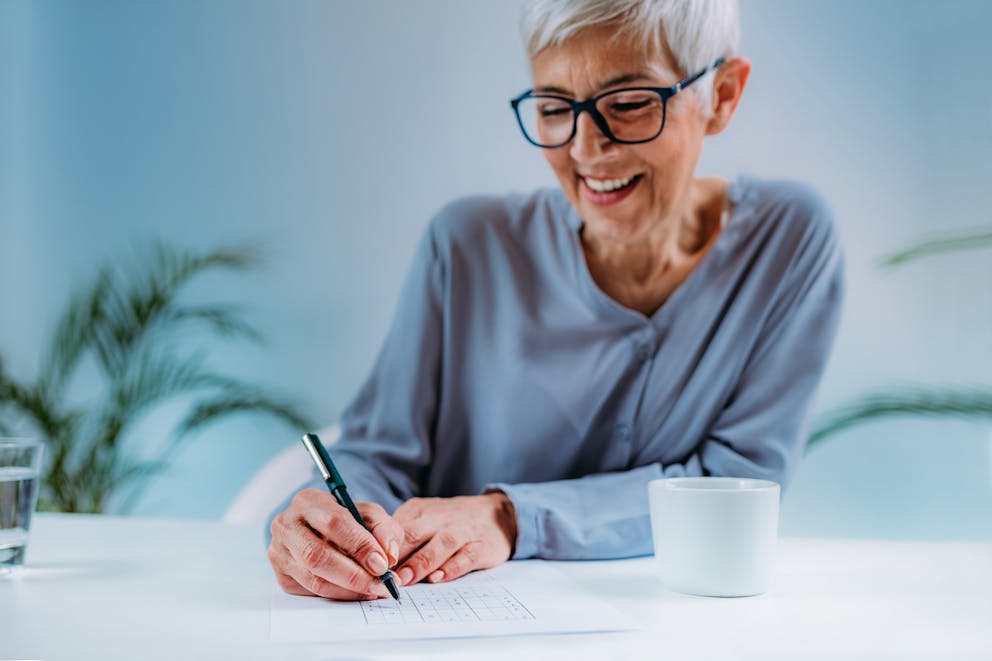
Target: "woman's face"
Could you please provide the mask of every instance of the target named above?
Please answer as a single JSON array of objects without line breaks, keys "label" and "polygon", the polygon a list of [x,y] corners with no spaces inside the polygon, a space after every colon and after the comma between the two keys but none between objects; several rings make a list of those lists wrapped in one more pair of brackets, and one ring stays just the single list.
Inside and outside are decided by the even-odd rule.
[{"label": "woman's face", "polygon": [[[603,238],[624,242],[636,240],[658,222],[682,211],[706,133],[707,121],[700,113],[698,100],[689,89],[669,99],[663,133],[651,142],[631,145],[615,143],[606,138],[586,111],[580,114],[574,139],[565,146],[542,150],[565,193],[586,224],[586,229]],[[546,48],[532,59],[534,90],[564,95],[577,100],[584,100],[610,90],[635,86],[667,87],[675,84],[682,78],[668,54],[652,57],[621,39],[609,40],[615,32],[608,28],[596,28],[583,31],[560,46]],[[596,192],[597,181],[620,179],[630,183],[613,192]]]}]

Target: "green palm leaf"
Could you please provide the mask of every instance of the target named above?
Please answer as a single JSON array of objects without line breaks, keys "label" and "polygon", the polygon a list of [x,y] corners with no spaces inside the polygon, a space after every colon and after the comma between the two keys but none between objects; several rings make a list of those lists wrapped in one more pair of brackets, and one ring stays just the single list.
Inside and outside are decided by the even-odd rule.
[{"label": "green palm leaf", "polygon": [[[121,489],[132,485],[132,496],[168,464],[169,454],[187,435],[211,422],[236,413],[257,412],[273,416],[298,429],[311,426],[305,416],[288,401],[261,388],[210,368],[202,341],[213,337],[246,339],[260,344],[263,338],[245,318],[242,307],[218,303],[191,305],[180,302],[183,288],[197,276],[209,270],[241,271],[256,266],[260,260],[255,250],[244,248],[221,249],[201,254],[173,249],[157,243],[146,256],[103,267],[89,286],[75,293],[55,326],[48,353],[35,383],[13,380],[0,360],[0,433],[15,427],[16,420],[29,424],[49,441],[40,505],[42,509],[101,512]],[[191,398],[190,410],[175,429],[173,441],[153,460],[135,460],[124,451],[124,441],[136,420],[164,402],[183,396]],[[104,385],[90,401],[75,405],[66,394],[73,376],[83,362],[91,358],[98,368]]]},{"label": "green palm leaf", "polygon": [[226,338],[242,338],[258,344],[264,344],[264,337],[252,325],[242,318],[244,311],[241,306],[212,304],[208,305],[179,307],[162,316],[160,323],[162,330],[178,330],[186,326],[196,327],[202,325]]},{"label": "green palm leaf", "polygon": [[921,258],[941,253],[992,247],[992,231],[981,229],[964,234],[948,236],[941,236],[926,240],[897,253],[885,257],[881,262],[882,266],[891,267]]},{"label": "green palm leaf", "polygon": [[92,351],[104,373],[110,376],[125,369],[131,354],[146,336],[158,330],[168,332],[173,324],[189,320],[204,321],[228,335],[236,334],[259,339],[258,333],[246,323],[239,319],[231,306],[175,307],[175,301],[182,287],[198,274],[215,269],[242,271],[257,265],[260,260],[255,250],[248,248],[220,249],[201,255],[173,250],[158,243],[153,249],[151,258],[135,258],[132,265],[102,269],[92,286],[74,297],[58,325],[49,354],[50,358],[43,367],[41,381],[59,393],[87,350]]},{"label": "green palm leaf", "polygon": [[40,381],[46,390],[57,396],[61,395],[67,382],[91,343],[91,329],[99,324],[104,312],[104,301],[112,284],[112,274],[107,268],[101,270],[95,281],[87,290],[77,293],[71,298],[66,310],[58,322],[50,347],[42,366]]},{"label": "green palm leaf", "polygon": [[304,430],[314,428],[313,422],[295,406],[289,402],[279,400],[255,388],[246,387],[231,390],[197,404],[188,415],[178,426],[177,431],[182,436],[197,430],[227,415],[245,412],[262,412],[281,420],[298,430]]},{"label": "green palm leaf", "polygon": [[132,418],[142,413],[149,407],[170,398],[197,390],[209,388],[227,389],[241,387],[242,382],[232,377],[210,371],[205,365],[205,352],[199,351],[182,358],[169,348],[151,348],[140,351],[123,370],[112,379],[109,400],[106,410],[127,418]]},{"label": "green palm leaf", "polygon": [[895,392],[885,392],[869,395],[851,405],[836,409],[825,416],[818,422],[808,440],[807,450],[840,431],[862,423],[893,416],[912,416],[992,419],[992,392],[981,390],[919,388]]},{"label": "green palm leaf", "polygon": [[[156,461],[149,464],[154,472],[158,472],[163,467],[169,465],[181,442],[191,434],[227,416],[242,413],[261,413],[269,415],[284,422],[298,431],[315,428],[311,419],[290,402],[278,398],[248,384],[233,384],[222,389],[221,393],[199,401],[178,425],[174,431],[174,442],[163,450]],[[121,510],[127,513],[142,493],[148,482],[143,480],[133,486]]]},{"label": "green palm leaf", "polygon": [[[910,390],[876,393],[844,407],[836,409],[823,416],[815,426],[809,438],[807,449],[820,443],[828,437],[857,424],[891,416],[918,416],[992,419],[992,389],[918,388]],[[947,252],[984,248],[992,246],[992,229],[982,228],[961,234],[931,238],[883,259],[882,266],[896,266],[931,255]]]}]

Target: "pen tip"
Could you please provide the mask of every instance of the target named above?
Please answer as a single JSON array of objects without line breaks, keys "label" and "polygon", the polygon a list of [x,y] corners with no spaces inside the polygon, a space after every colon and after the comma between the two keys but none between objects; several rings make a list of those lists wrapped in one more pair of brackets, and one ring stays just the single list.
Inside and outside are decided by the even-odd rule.
[{"label": "pen tip", "polygon": [[385,586],[390,594],[395,600],[400,601],[400,594],[397,588],[393,579],[392,575],[387,573],[382,579],[382,581]]}]

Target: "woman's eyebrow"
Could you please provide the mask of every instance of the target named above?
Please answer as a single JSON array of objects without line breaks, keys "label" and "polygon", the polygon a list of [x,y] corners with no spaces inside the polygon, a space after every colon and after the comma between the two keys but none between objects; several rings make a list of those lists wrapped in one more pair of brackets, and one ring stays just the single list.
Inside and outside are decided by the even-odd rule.
[{"label": "woman's eyebrow", "polygon": [[[645,79],[650,77],[646,73],[640,72],[623,74],[610,79],[598,86],[598,89],[604,89]],[[572,96],[571,91],[552,85],[546,86],[536,86],[533,91],[540,93],[546,93],[559,94],[565,96]]]},{"label": "woman's eyebrow", "polygon": [[630,73],[618,76],[604,82],[599,89],[603,89],[625,84],[645,79],[649,77],[646,73],[640,72]]}]

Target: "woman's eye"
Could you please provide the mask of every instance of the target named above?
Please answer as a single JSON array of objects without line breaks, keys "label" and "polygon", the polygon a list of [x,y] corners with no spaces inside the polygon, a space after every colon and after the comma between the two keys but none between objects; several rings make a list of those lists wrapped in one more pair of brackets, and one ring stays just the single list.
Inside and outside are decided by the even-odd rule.
[{"label": "woman's eye", "polygon": [[611,109],[613,112],[622,113],[640,110],[648,106],[651,102],[647,99],[643,100],[622,102],[618,102],[611,104]]},{"label": "woman's eye", "polygon": [[571,111],[570,107],[557,105],[553,106],[546,106],[541,108],[540,111],[542,117],[551,118],[561,116],[570,112]]}]

